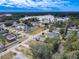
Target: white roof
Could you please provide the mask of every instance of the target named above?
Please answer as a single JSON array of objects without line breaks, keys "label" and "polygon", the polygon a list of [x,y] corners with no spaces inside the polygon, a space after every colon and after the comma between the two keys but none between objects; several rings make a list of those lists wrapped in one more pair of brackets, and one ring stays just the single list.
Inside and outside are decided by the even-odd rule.
[{"label": "white roof", "polygon": [[26,16],[23,18],[21,19],[23,20],[35,17],[38,18],[54,18],[54,16],[52,15],[44,15],[40,16]]}]

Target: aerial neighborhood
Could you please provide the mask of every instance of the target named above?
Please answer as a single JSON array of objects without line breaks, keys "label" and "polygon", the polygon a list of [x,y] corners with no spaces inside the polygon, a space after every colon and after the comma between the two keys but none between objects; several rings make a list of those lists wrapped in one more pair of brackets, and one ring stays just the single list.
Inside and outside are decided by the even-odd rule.
[{"label": "aerial neighborhood", "polygon": [[79,59],[79,43],[78,45],[79,41],[79,17],[78,17],[79,15],[77,16],[70,15],[66,16],[57,16],[49,14],[45,15],[32,16],[28,16],[25,14],[21,15],[23,14],[1,14],[0,17],[0,59]]}]

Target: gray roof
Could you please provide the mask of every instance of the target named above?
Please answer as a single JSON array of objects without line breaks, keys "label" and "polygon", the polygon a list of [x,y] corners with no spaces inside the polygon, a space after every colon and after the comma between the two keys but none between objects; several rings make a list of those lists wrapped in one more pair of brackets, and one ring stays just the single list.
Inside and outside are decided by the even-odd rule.
[{"label": "gray roof", "polygon": [[12,34],[10,34],[5,37],[9,40],[16,39],[16,36]]},{"label": "gray roof", "polygon": [[11,59],[29,59],[29,58],[23,55],[19,54],[15,56]]},{"label": "gray roof", "polygon": [[54,37],[59,36],[59,32],[53,31],[54,32],[49,32],[48,35],[50,37]]},{"label": "gray roof", "polygon": [[0,48],[3,48],[4,46],[4,45],[0,43]]}]

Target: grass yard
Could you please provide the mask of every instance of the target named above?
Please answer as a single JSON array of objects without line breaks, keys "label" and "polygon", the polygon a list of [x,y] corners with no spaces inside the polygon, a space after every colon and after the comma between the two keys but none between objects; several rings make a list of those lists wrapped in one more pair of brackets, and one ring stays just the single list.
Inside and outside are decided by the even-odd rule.
[{"label": "grass yard", "polygon": [[16,51],[18,51],[24,54],[25,54],[25,53],[27,50],[27,48],[21,45],[17,48],[16,47]]},{"label": "grass yard", "polygon": [[7,46],[8,42],[9,41],[5,40],[7,39],[1,36],[0,37],[0,43],[6,44]]},{"label": "grass yard", "polygon": [[21,42],[27,39],[28,38],[24,35],[19,35],[17,41]]},{"label": "grass yard", "polygon": [[30,35],[34,35],[39,33],[40,32],[44,30],[44,28],[42,27],[37,28],[34,29],[30,32],[29,33]]},{"label": "grass yard", "polygon": [[17,48],[16,47],[16,51],[18,51],[22,53],[24,55],[30,58],[31,59],[32,59],[32,55],[33,55],[30,49],[27,48],[21,45]]},{"label": "grass yard", "polygon": [[27,44],[30,45],[37,45],[38,42],[34,40],[29,41]]},{"label": "grass yard", "polygon": [[8,53],[0,57],[0,59],[11,59],[14,55],[15,57],[15,53],[11,52]]}]

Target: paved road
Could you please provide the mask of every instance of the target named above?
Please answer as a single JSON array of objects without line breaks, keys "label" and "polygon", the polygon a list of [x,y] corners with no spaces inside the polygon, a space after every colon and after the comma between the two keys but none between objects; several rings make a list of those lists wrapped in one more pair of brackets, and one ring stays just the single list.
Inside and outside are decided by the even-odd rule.
[{"label": "paved road", "polygon": [[[17,49],[19,46],[24,44],[31,40],[34,40],[34,38],[39,36],[40,35],[45,32],[48,32],[48,28],[47,30],[45,30],[35,35],[29,35],[28,39],[27,39],[24,41],[20,43],[13,47],[12,47],[1,53],[0,52],[0,56],[1,56],[11,51],[14,51],[16,47]],[[22,34],[23,34],[23,33],[22,32]]]},{"label": "paved road", "polygon": [[[40,35],[45,32],[46,32],[47,34],[48,30],[49,29],[45,30],[35,35],[29,35],[21,31],[16,30],[17,32],[18,34],[18,32],[23,35],[26,35],[28,38],[24,41],[20,43],[15,46],[8,49],[8,50],[1,53],[0,52],[0,56],[1,56],[9,52],[10,51],[14,51],[15,49],[16,48],[21,45],[26,45],[24,44],[31,40],[34,40],[34,38],[39,36]],[[5,28],[10,30],[13,31],[13,29]],[[61,28],[56,28],[59,30]],[[79,30],[77,29],[73,29],[74,30]],[[68,29],[68,30],[72,30],[72,29]]]}]

